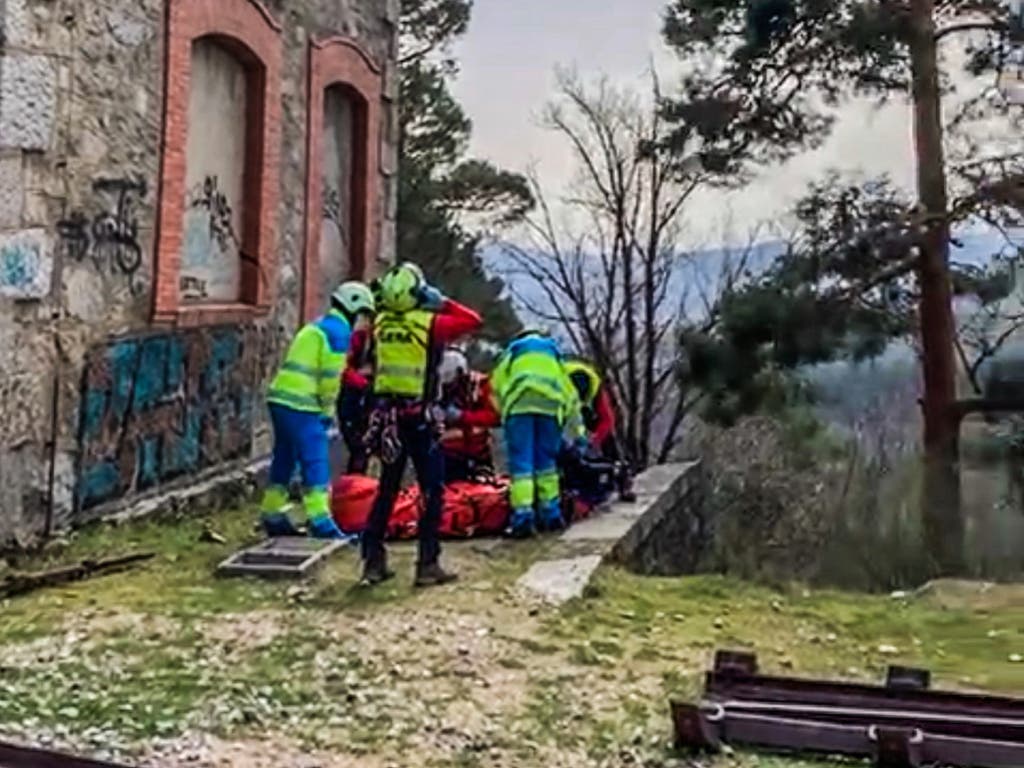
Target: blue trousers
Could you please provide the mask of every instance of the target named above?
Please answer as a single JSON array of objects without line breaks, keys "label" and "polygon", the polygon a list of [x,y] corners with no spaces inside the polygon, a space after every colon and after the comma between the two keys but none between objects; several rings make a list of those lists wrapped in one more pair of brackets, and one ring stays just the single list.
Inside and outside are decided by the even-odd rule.
[{"label": "blue trousers", "polygon": [[311,518],[327,516],[329,512],[329,495],[330,475],[327,428],[321,415],[317,413],[298,411],[278,404],[270,404],[269,408],[272,422],[274,441],[267,494],[264,498],[264,512],[280,511],[269,507],[277,506],[287,499],[287,488],[296,469],[300,469],[304,492],[304,504],[307,514]]},{"label": "blue trousers", "polygon": [[536,414],[521,414],[508,417],[504,425],[504,433],[507,446],[508,461],[511,477],[510,502],[513,510],[533,510],[535,502],[544,510],[558,505],[560,494],[557,461],[562,441],[562,428],[556,417]]}]

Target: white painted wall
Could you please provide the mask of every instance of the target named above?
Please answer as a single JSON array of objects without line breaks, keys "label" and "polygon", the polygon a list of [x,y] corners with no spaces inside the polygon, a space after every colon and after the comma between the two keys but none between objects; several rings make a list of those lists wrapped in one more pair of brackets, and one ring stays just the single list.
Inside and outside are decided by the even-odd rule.
[{"label": "white painted wall", "polygon": [[200,39],[193,44],[186,167],[186,208],[180,284],[182,299],[187,302],[234,302],[240,298],[240,266],[239,251],[243,220],[243,188],[247,110],[246,72],[241,62],[212,39]]}]

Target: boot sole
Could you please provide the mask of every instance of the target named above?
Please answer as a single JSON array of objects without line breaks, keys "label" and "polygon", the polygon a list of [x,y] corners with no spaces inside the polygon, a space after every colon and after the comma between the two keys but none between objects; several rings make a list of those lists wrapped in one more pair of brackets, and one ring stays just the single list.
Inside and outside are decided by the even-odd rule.
[{"label": "boot sole", "polygon": [[382,576],[373,578],[364,577],[360,579],[359,584],[360,587],[369,588],[385,583],[394,579],[396,574],[393,572],[388,572]]},{"label": "boot sole", "polygon": [[458,581],[458,577],[456,576],[450,578],[444,579],[415,580],[413,586],[417,589],[423,589],[438,586],[448,585]]}]

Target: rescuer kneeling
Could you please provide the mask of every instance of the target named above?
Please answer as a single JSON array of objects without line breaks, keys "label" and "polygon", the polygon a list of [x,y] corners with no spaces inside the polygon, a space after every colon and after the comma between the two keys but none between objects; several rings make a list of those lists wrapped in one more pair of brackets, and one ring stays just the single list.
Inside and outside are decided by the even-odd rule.
[{"label": "rescuer kneeling", "polygon": [[485,374],[471,369],[465,354],[458,350],[453,349],[445,352],[441,366],[441,404],[445,411],[447,429],[441,438],[441,448],[444,455],[445,484],[461,481],[473,482],[496,475],[492,446],[492,430],[500,425],[500,416],[495,407],[489,379]]},{"label": "rescuer kneeling", "polygon": [[292,341],[284,361],[272,382],[267,396],[274,436],[274,444],[268,485],[262,501],[262,524],[267,535],[272,537],[298,535],[288,512],[290,506],[288,488],[297,465],[300,469],[304,493],[303,500],[310,535],[316,538],[335,539],[344,537],[329,513],[329,470],[328,433],[332,424],[353,326],[361,315],[372,317],[375,309],[373,295],[367,286],[358,282],[345,282],[331,295],[331,310],[317,320],[302,327]]},{"label": "rescuer kneeling", "polygon": [[615,405],[609,388],[592,365],[582,360],[573,359],[566,362],[566,370],[575,387],[580,400],[583,422],[588,433],[591,454],[616,464],[616,483],[620,500],[628,502],[636,501],[632,488],[632,471],[621,452],[615,431],[616,421]]}]

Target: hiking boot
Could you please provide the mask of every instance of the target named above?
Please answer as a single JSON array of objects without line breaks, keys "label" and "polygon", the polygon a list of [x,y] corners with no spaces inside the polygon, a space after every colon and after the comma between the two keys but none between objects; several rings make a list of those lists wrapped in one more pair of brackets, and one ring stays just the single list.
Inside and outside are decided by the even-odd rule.
[{"label": "hiking boot", "polygon": [[389,569],[384,559],[371,560],[364,561],[364,566],[362,576],[360,582],[360,586],[371,587],[389,581],[395,577],[395,572]]},{"label": "hiking boot", "polygon": [[290,518],[287,513],[281,512],[273,513],[269,512],[261,514],[261,522],[264,532],[268,538],[289,537],[297,536],[301,535]]},{"label": "hiking boot", "polygon": [[321,540],[347,540],[351,538],[344,534],[333,519],[325,516],[310,519],[308,525],[308,532],[310,537]]},{"label": "hiking boot", "polygon": [[567,527],[561,509],[554,508],[546,511],[543,515],[543,526],[542,530],[548,532],[556,532],[564,530]]},{"label": "hiking boot", "polygon": [[458,579],[458,574],[444,570],[437,561],[427,564],[417,564],[414,586],[420,588],[443,585],[451,583]]},{"label": "hiking boot", "polygon": [[535,517],[532,509],[523,509],[513,511],[506,533],[510,538],[523,539],[532,537],[535,533]]}]

